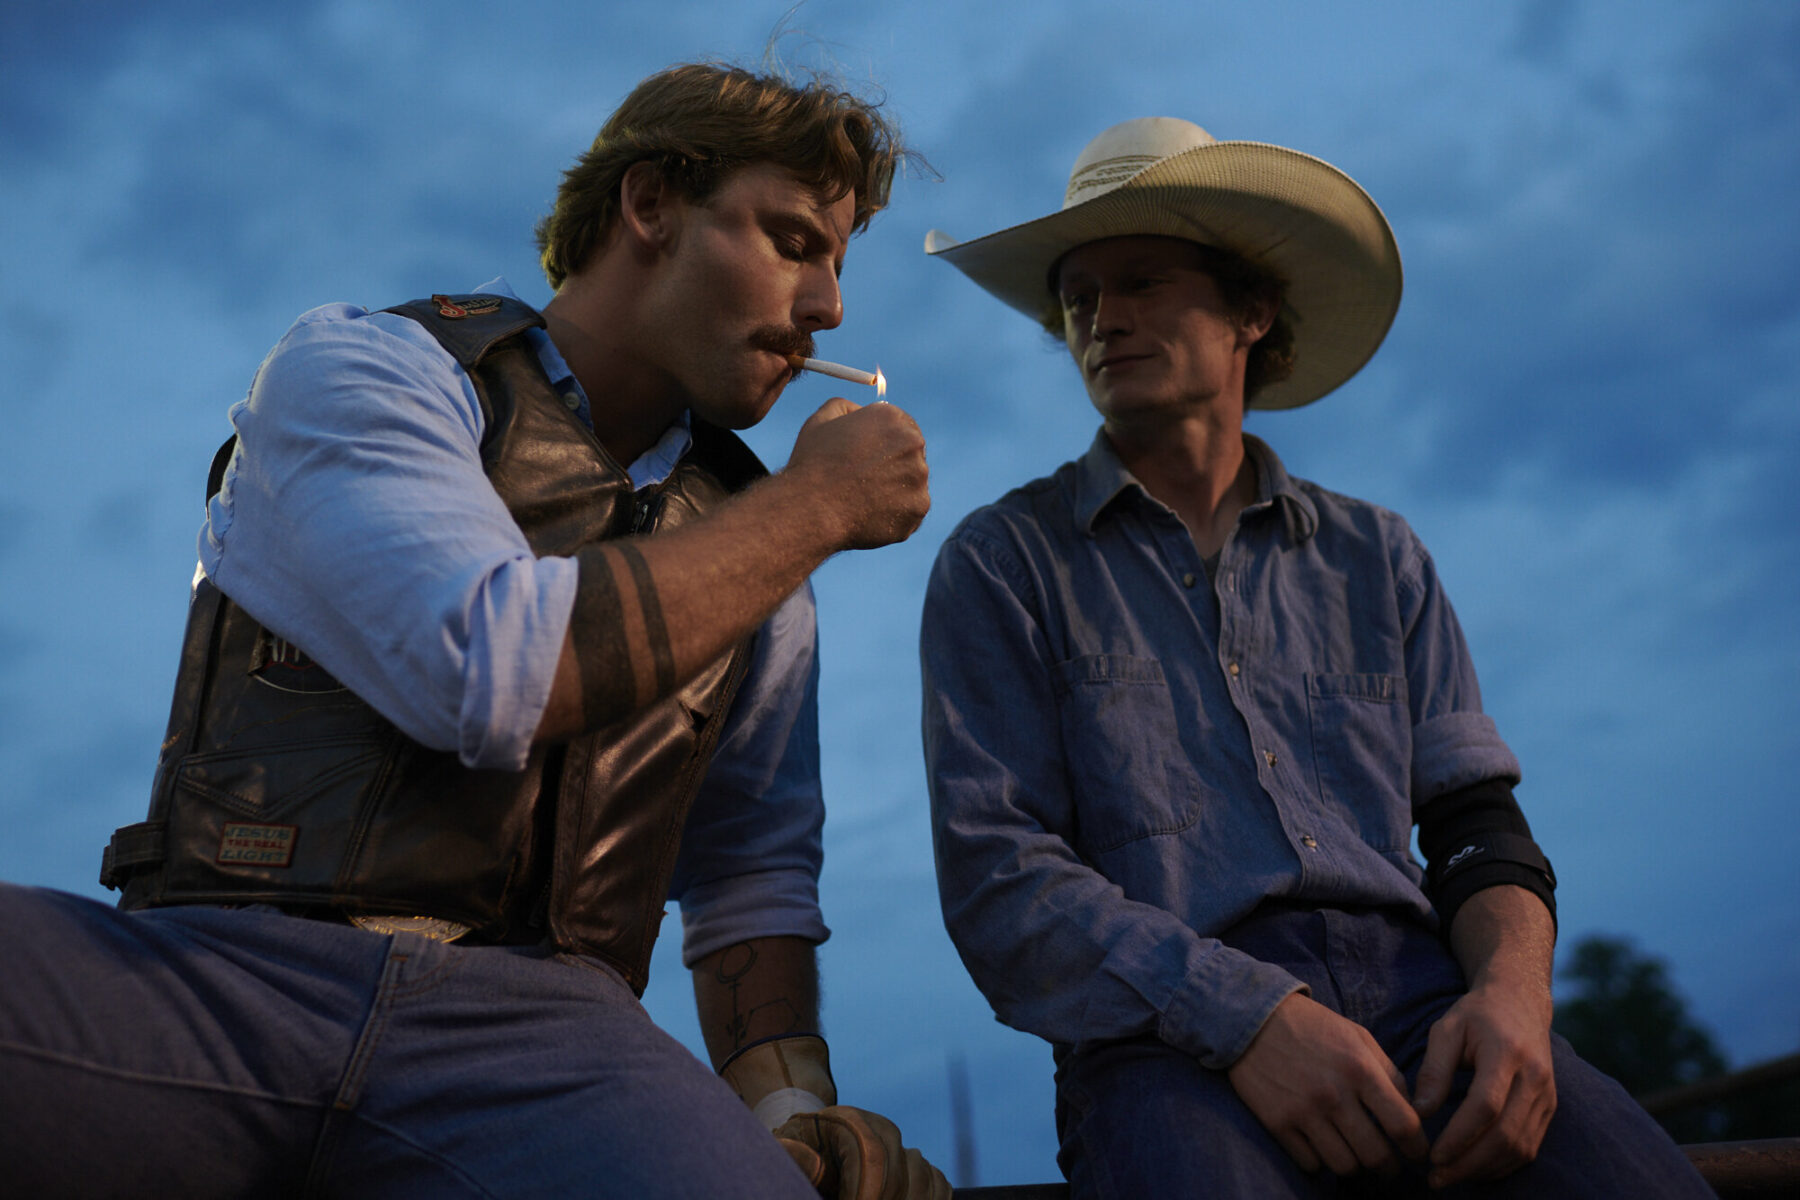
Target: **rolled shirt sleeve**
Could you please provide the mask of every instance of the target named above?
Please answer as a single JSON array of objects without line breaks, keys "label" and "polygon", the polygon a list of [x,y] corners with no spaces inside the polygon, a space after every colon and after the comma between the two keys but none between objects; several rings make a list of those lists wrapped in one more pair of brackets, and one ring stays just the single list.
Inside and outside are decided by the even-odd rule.
[{"label": "rolled shirt sleeve", "polygon": [[809,583],[788,598],[758,632],[749,674],[738,695],[705,780],[691,810],[671,887],[671,897],[680,901],[683,923],[683,960],[690,967],[710,953],[757,936],[795,936],[818,944],[830,936],[818,904],[824,810],[820,780],[817,699],[819,673],[815,600]]},{"label": "rolled shirt sleeve", "polygon": [[1400,522],[1406,551],[1396,577],[1396,599],[1405,633],[1405,660],[1411,723],[1411,793],[1414,811],[1440,795],[1490,779],[1517,786],[1522,771],[1516,757],[1501,737],[1493,718],[1482,711],[1479,683],[1460,623],[1444,590],[1431,557],[1409,528]]},{"label": "rolled shirt sleeve", "polygon": [[572,559],[536,557],[483,471],[480,459],[481,415],[471,380],[420,325],[404,317],[339,304],[316,309],[301,317],[263,363],[247,397],[230,413],[239,441],[200,538],[201,567],[216,585],[268,629],[302,649],[416,741],[435,749],[455,752],[467,767],[523,768],[555,672],[578,578]]}]

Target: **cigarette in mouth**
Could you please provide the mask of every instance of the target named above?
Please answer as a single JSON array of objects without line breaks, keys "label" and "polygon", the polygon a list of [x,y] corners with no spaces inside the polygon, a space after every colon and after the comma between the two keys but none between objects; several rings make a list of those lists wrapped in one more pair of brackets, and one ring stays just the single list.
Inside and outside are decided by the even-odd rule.
[{"label": "cigarette in mouth", "polygon": [[851,382],[876,387],[878,396],[885,396],[885,378],[878,367],[874,372],[866,372],[840,364],[794,354],[786,356],[788,364],[796,371],[810,371]]}]

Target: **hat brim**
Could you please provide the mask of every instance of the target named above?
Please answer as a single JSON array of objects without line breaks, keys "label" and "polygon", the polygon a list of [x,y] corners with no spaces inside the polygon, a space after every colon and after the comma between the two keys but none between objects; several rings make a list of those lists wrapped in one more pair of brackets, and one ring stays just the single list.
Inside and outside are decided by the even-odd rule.
[{"label": "hat brim", "polygon": [[934,229],[926,236],[926,253],[946,260],[1005,303],[1038,321],[1049,306],[1048,272],[1062,256],[1079,245],[1109,237],[1147,234],[1178,237],[1231,250],[1271,269],[1288,283],[1286,303],[1295,325],[1295,366],[1288,379],[1264,387],[1248,405],[1258,409],[1296,408],[1330,393],[1362,368],[1381,344],[1398,310],[1403,274],[1392,230],[1375,202],[1347,175],[1322,160],[1278,146],[1236,140],[1199,146],[1156,162],[1115,189],[1045,217],[961,243]]}]

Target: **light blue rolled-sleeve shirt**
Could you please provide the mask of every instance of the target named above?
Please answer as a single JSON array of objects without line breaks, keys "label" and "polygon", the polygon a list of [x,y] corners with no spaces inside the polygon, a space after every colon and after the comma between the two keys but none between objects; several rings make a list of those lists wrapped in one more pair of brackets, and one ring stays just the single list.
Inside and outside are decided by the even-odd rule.
[{"label": "light blue rolled-sleeve shirt", "polygon": [[[258,622],[307,653],[413,739],[475,768],[523,769],[554,678],[579,580],[574,558],[536,557],[481,467],[481,409],[470,377],[419,323],[400,315],[333,303],[302,314],[264,361],[246,397],[229,414],[239,440],[199,537],[200,570]],[[748,937],[791,934],[819,942],[829,935],[816,903],[824,820],[817,738],[817,638],[811,585],[796,590],[758,632],[750,667],[689,820],[672,892],[682,903],[687,962]],[[692,443],[685,417],[627,468],[636,489],[663,481]],[[527,334],[553,386],[591,426],[589,398],[543,329]],[[514,295],[498,278],[476,291]]]}]

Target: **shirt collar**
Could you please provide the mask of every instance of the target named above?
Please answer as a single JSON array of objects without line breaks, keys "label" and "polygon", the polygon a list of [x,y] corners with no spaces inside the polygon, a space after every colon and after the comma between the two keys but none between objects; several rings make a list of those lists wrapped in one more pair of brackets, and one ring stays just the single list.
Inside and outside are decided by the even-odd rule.
[{"label": "shirt collar", "polygon": [[1097,431],[1089,448],[1076,463],[1074,490],[1075,515],[1079,526],[1090,536],[1095,534],[1101,516],[1121,495],[1133,490],[1148,499],[1148,494],[1120,460],[1114,448],[1103,430]]},{"label": "shirt collar", "polygon": [[1292,480],[1278,456],[1267,444],[1247,432],[1243,437],[1246,452],[1256,468],[1258,477],[1258,498],[1254,508],[1273,503],[1280,506],[1289,537],[1296,543],[1305,542],[1313,536],[1318,526],[1318,514],[1315,504]]},{"label": "shirt collar", "polygon": [[[692,444],[690,413],[685,409],[653,445],[626,468],[635,489],[640,489],[660,483],[666,479]],[[575,410],[591,429],[590,400],[552,340],[541,326],[526,330],[527,340],[537,355],[550,383],[558,392],[577,399]],[[502,275],[474,289],[476,293],[501,295],[516,300],[520,299]]]},{"label": "shirt collar", "polygon": [[[1091,536],[1095,534],[1102,517],[1122,495],[1133,492],[1147,500],[1153,499],[1121,461],[1103,430],[1097,432],[1087,452],[1076,462],[1074,499],[1076,522]],[[1289,537],[1297,543],[1310,539],[1318,527],[1317,510],[1309,498],[1295,485],[1276,453],[1257,437],[1243,434],[1245,451],[1257,473],[1257,500],[1245,511],[1256,511],[1270,505],[1280,506]]]}]

